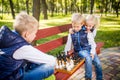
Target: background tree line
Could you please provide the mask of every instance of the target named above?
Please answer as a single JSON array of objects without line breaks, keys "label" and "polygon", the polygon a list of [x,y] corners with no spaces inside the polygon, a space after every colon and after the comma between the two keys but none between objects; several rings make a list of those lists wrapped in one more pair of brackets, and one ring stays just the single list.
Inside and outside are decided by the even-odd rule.
[{"label": "background tree line", "polygon": [[58,15],[64,15],[71,14],[75,12],[90,14],[96,13],[100,13],[102,15],[104,12],[106,16],[108,12],[109,13],[115,13],[117,17],[119,16],[120,6],[120,0],[0,0],[0,12],[2,15],[0,15],[0,16],[2,20],[2,16],[5,13],[12,14],[13,19],[15,18],[15,14],[18,13],[23,10],[27,11],[28,15],[30,13],[32,13],[33,17],[34,16],[38,21],[41,13],[42,14],[44,15],[44,19],[48,19],[48,13],[51,16],[53,16],[57,14]]}]

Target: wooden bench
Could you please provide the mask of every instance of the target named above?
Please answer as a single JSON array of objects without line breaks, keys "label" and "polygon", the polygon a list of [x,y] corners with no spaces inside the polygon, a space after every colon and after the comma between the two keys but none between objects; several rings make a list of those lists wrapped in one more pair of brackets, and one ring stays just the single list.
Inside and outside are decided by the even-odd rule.
[{"label": "wooden bench", "polygon": [[[53,27],[49,28],[42,29],[38,30],[37,35],[35,39],[36,40],[38,40],[51,36],[61,33],[68,31],[71,26],[71,24],[65,24],[67,25]],[[67,36],[62,36],[64,37],[61,37],[57,39],[46,42],[36,46],[35,47],[40,50],[46,53],[52,50],[61,46],[65,44],[67,40]],[[77,67],[72,70],[71,73],[64,72],[60,71],[57,71],[55,72],[56,80],[67,80],[74,72],[78,70],[79,67],[80,69],[80,66],[84,63],[84,59],[83,62],[82,60],[78,66],[77,64]],[[98,55],[100,52],[100,50],[103,45],[103,43],[102,42],[98,42],[97,44],[97,48],[96,48]]]}]

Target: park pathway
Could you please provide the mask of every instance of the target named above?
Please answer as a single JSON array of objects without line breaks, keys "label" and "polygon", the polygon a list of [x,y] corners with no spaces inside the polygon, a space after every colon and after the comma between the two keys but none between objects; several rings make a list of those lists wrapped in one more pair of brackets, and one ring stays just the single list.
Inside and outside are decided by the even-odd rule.
[{"label": "park pathway", "polygon": [[[120,47],[114,47],[112,48],[102,49],[101,54],[99,54],[99,56],[102,66],[103,71],[103,75],[104,79],[102,80],[120,80]],[[68,80],[85,80],[84,77],[84,72],[85,74],[84,70],[84,66],[83,64],[82,68],[81,68],[71,76]],[[96,80],[95,77],[94,66],[93,68],[93,76],[92,80]]]}]

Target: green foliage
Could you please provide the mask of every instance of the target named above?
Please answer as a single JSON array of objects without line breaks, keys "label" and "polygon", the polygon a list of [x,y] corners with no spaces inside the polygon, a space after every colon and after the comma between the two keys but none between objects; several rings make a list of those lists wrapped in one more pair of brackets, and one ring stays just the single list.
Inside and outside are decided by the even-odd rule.
[{"label": "green foliage", "polygon": [[12,24],[14,23],[12,21],[8,20],[0,20],[0,29],[3,25],[7,26],[11,29],[13,29]]},{"label": "green foliage", "polygon": [[43,79],[46,80],[56,80],[55,77],[54,73],[53,75],[49,76],[50,77]]}]

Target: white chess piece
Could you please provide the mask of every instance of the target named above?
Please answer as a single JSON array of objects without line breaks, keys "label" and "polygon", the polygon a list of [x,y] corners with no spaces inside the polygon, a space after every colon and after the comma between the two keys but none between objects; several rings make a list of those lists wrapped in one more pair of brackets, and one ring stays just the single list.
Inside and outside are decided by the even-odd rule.
[{"label": "white chess piece", "polygon": [[72,69],[74,66],[74,62],[71,58],[70,63],[70,68]]}]

